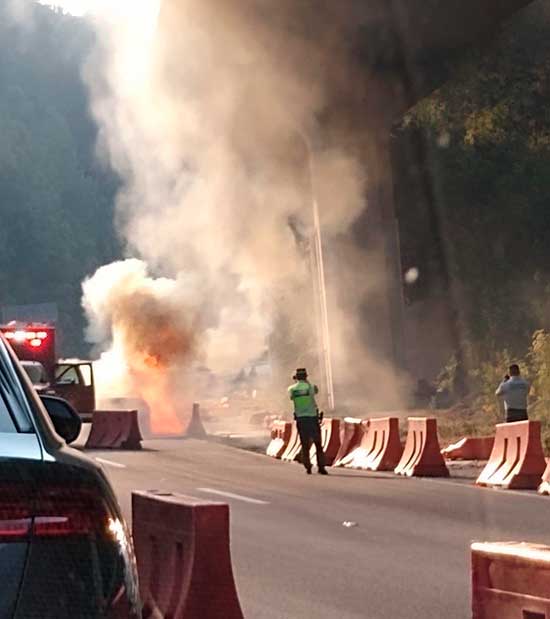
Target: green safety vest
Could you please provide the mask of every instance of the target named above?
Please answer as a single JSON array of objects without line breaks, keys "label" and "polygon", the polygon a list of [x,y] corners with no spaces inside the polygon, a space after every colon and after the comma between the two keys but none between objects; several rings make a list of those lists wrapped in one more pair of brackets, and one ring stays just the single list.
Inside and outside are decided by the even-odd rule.
[{"label": "green safety vest", "polygon": [[316,386],[306,381],[299,381],[288,388],[289,395],[294,404],[294,412],[297,417],[317,417],[318,413],[318,409],[315,399],[315,394],[317,390]]}]

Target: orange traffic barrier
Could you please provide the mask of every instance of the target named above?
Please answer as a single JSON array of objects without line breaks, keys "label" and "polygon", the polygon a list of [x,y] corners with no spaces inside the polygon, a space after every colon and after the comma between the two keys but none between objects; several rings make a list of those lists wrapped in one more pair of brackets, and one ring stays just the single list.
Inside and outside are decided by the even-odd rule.
[{"label": "orange traffic barrier", "polygon": [[366,419],[361,421],[361,434],[359,444],[354,448],[350,450],[348,454],[343,457],[340,461],[338,465],[339,466],[349,467],[362,448],[362,445],[365,440],[365,436],[368,431],[370,420]]},{"label": "orange traffic barrier", "polygon": [[550,547],[540,545],[513,543],[477,543],[472,545],[472,619],[545,619],[550,617]]},{"label": "orange traffic barrier", "polygon": [[[335,459],[340,447],[340,419],[325,419],[321,423],[321,440],[325,457],[325,462],[326,466],[331,466]],[[316,447],[312,444],[310,457],[312,465],[317,465]]]},{"label": "orange traffic barrier", "polygon": [[537,489],[546,467],[546,463],[542,449],[540,421],[521,421],[517,422],[497,424],[496,429],[495,443],[488,462],[475,483],[481,486],[496,486],[512,489]]},{"label": "orange traffic barrier", "polygon": [[443,449],[441,452],[446,459],[453,460],[488,460],[493,448],[495,438],[494,437],[466,437],[455,443]]},{"label": "orange traffic barrier", "polygon": [[402,457],[395,469],[395,473],[408,476],[448,477],[449,473],[440,449],[437,431],[437,419],[431,418],[410,417],[408,421],[408,435]]},{"label": "orange traffic barrier", "polygon": [[142,436],[140,431],[137,410],[100,411],[96,410],[93,414],[92,423],[90,433],[85,446],[86,448],[97,449],[112,448],[137,450],[141,449]]},{"label": "orange traffic barrier", "polygon": [[364,427],[361,419],[351,418],[345,418],[340,431],[340,447],[332,465],[333,467],[344,466],[347,459],[353,451],[359,447],[364,433]]},{"label": "orange traffic barrier", "polygon": [[549,460],[545,471],[542,477],[542,482],[538,489],[539,494],[550,495],[550,460]]},{"label": "orange traffic barrier", "polygon": [[191,438],[205,438],[207,434],[202,422],[200,412],[200,406],[198,403],[194,403],[192,409],[192,417],[190,422],[185,433],[185,436]]},{"label": "orange traffic barrier", "polygon": [[370,419],[368,429],[362,440],[360,447],[354,451],[353,458],[346,466],[353,468],[377,471],[385,471],[394,470],[400,461],[403,451],[399,434],[399,420],[396,418],[384,418]]},{"label": "orange traffic barrier", "polygon": [[271,457],[280,459],[287,447],[292,433],[292,423],[279,420],[273,422],[271,429],[271,434],[272,438],[266,450],[266,454]]},{"label": "orange traffic barrier", "polygon": [[301,444],[300,439],[297,428],[297,425],[294,421],[291,425],[291,435],[286,448],[282,454],[281,457],[282,460],[293,462],[297,459],[301,452]]},{"label": "orange traffic barrier", "polygon": [[141,594],[144,605],[143,619],[165,618],[176,619],[243,619],[232,569],[229,535],[229,508],[227,504],[209,502],[179,495],[132,492],[133,536],[137,560]]},{"label": "orange traffic barrier", "polygon": [[267,429],[271,429],[274,422],[278,421],[282,421],[282,417],[280,415],[274,414],[270,414],[272,415],[264,415],[262,421],[262,426]]}]

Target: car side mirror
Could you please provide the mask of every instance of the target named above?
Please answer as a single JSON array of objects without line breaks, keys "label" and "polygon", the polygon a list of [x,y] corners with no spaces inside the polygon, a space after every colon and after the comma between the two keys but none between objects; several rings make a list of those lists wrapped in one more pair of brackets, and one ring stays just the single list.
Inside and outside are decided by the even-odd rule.
[{"label": "car side mirror", "polygon": [[67,401],[57,397],[46,395],[41,395],[40,398],[47,411],[57,433],[69,444],[75,441],[78,437],[80,433],[82,424],[80,417],[71,405]]}]

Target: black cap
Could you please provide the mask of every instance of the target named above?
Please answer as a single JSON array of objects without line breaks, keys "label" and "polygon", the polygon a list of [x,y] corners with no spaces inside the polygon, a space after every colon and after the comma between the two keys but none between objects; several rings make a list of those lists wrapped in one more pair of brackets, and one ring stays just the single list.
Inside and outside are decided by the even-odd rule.
[{"label": "black cap", "polygon": [[306,368],[298,368],[294,377],[293,378],[298,380],[307,378],[308,374]]}]

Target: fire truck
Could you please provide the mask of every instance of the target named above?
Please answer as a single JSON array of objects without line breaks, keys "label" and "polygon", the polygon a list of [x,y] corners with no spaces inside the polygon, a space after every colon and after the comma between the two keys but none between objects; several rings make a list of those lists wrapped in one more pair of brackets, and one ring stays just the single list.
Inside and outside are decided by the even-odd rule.
[{"label": "fire truck", "polygon": [[95,407],[95,390],[93,368],[92,361],[70,360],[58,360],[56,352],[56,330],[54,325],[41,323],[24,323],[13,322],[0,326],[0,329],[25,368],[37,390],[41,393],[47,395],[53,395],[67,400],[79,414],[83,422],[91,421]]}]

